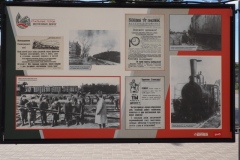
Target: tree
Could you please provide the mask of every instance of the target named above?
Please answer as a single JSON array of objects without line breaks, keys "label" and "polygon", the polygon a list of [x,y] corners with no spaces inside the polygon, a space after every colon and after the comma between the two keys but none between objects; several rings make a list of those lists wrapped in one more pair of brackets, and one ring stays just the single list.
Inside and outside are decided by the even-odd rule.
[{"label": "tree", "polygon": [[92,44],[92,40],[87,37],[82,37],[82,40],[81,38],[80,42],[82,45],[82,53],[83,57],[87,57],[91,48]]},{"label": "tree", "polygon": [[239,63],[235,63],[235,68],[238,68],[239,67]]},{"label": "tree", "polygon": [[93,36],[94,32],[93,34],[94,31],[90,30],[85,30],[83,31],[79,31],[78,34],[80,38],[79,39],[80,45],[81,43],[82,53],[82,57],[87,57],[91,48],[93,41]]}]

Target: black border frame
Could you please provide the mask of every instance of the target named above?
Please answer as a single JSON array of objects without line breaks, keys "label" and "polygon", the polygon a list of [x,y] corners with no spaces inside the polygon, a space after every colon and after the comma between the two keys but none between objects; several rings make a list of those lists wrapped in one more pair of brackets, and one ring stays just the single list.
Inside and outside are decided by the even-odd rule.
[{"label": "black border frame", "polygon": [[[2,65],[1,70],[2,73],[0,81],[0,92],[2,96],[0,98],[1,103],[0,110],[0,143],[9,144],[28,144],[51,143],[187,143],[218,142],[235,142],[235,84],[235,74],[233,74],[235,71],[235,8],[235,4],[213,3],[200,3],[195,4],[181,3],[139,3],[135,4],[115,3],[85,3],[63,2],[6,2],[2,2],[1,6],[2,12],[1,11],[2,21],[2,37],[1,51],[2,55],[1,62]],[[91,139],[4,139],[4,134],[5,128],[4,124],[5,120],[5,96],[6,86],[5,88],[6,80],[6,48],[7,44],[6,39],[6,7],[13,6],[36,7],[94,7],[98,8],[102,7],[109,8],[171,8],[175,9],[190,8],[221,8],[219,9],[230,8],[232,11],[232,16],[230,20],[230,58],[230,72],[232,73],[230,79],[231,84],[230,85],[230,130],[232,133],[232,138],[115,138],[107,139],[103,138],[101,139],[97,138]]]}]

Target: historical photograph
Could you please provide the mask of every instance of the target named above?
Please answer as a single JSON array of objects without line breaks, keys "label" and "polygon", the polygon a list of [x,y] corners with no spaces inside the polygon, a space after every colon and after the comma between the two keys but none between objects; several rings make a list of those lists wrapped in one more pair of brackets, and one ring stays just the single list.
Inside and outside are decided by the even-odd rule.
[{"label": "historical photograph", "polygon": [[70,68],[71,70],[71,66],[86,65],[115,65],[120,64],[120,36],[119,31],[111,30],[72,30],[70,31],[69,40],[69,62]]},{"label": "historical photograph", "polygon": [[33,44],[32,45],[32,49],[46,49],[59,50],[60,43],[59,43],[58,39],[52,39],[54,38],[50,39],[52,38],[48,38],[46,39],[38,40],[34,40]]},{"label": "historical photograph", "polygon": [[170,31],[169,29],[170,49],[171,51],[178,50],[192,50],[213,51],[217,51],[221,50],[221,16],[219,15],[170,15]]},{"label": "historical photograph", "polygon": [[32,129],[49,128],[47,129],[56,128],[120,128],[120,77],[31,77],[27,76],[25,77],[17,77],[16,92],[16,129]]},{"label": "historical photograph", "polygon": [[222,124],[221,103],[221,57],[219,56],[170,56],[170,93],[171,115],[171,128],[221,128]]}]

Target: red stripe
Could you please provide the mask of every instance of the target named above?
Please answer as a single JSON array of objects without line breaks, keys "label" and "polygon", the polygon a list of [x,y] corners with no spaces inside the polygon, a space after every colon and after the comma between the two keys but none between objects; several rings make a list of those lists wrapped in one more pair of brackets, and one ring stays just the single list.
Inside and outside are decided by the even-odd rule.
[{"label": "red stripe", "polygon": [[21,27],[25,28],[29,27],[23,23],[18,23],[17,26],[21,28]]},{"label": "red stripe", "polygon": [[117,129],[43,129],[44,138],[47,139],[71,139],[92,138],[114,138],[115,130]]}]

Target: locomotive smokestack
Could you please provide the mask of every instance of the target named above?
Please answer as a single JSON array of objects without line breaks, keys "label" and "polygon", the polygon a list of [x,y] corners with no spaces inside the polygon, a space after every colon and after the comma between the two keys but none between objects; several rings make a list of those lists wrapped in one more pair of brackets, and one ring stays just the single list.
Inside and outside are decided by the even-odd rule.
[{"label": "locomotive smokestack", "polygon": [[190,60],[190,70],[191,68],[190,82],[197,82],[197,76],[196,78],[197,74],[197,62],[201,62],[203,60],[191,59]]}]

